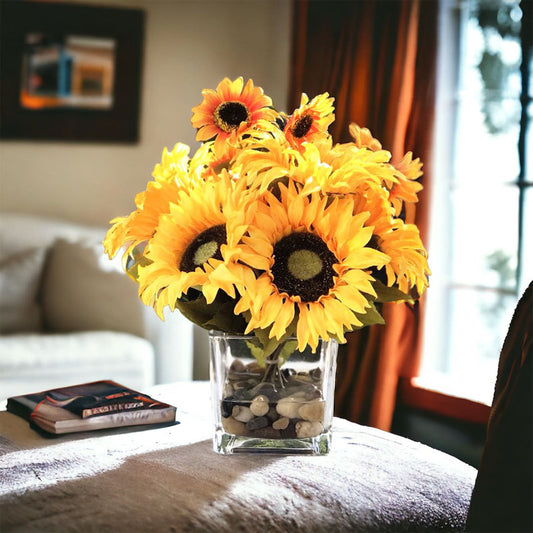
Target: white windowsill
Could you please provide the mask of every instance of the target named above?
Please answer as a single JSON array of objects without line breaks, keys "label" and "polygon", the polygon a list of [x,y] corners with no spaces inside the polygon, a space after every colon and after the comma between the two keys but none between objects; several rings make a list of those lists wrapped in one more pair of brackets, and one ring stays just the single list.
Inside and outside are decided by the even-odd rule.
[{"label": "white windowsill", "polygon": [[432,374],[427,373],[412,379],[412,384],[419,388],[433,391],[453,397],[465,399],[485,405],[489,407],[492,405],[494,390],[494,383],[489,381],[480,383],[473,383],[470,381],[454,378],[449,375],[436,373]]}]

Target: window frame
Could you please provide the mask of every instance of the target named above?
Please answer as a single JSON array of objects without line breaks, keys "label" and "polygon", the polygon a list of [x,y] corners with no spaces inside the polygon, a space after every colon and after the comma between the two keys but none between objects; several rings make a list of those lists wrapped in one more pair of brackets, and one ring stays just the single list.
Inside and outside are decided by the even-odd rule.
[{"label": "window frame", "polygon": [[[473,3],[466,0],[442,0],[440,5],[439,22],[440,39],[446,34],[448,47],[439,46],[438,57],[438,83],[436,132],[433,167],[435,176],[432,185],[432,196],[441,199],[439,203],[432,201],[429,246],[430,261],[434,265],[445,264],[446,259],[452,253],[453,243],[447,238],[445,225],[438,222],[451,212],[451,193],[448,180],[441,178],[451,172],[453,166],[449,154],[453,152],[459,100],[455,93],[459,84],[461,48],[462,43],[461,34],[465,27],[465,17],[469,16],[468,7]],[[451,312],[449,294],[455,289],[467,285],[455,283],[433,266],[431,287],[427,294],[424,339],[421,368],[417,377],[402,380],[399,389],[399,400],[404,405],[425,409],[434,413],[473,423],[487,423],[494,389],[494,383],[488,384],[482,396],[473,396],[466,386],[462,390],[451,387],[449,381],[436,385],[434,368],[439,368],[443,376],[449,350],[446,332],[452,328],[432,328],[430,324],[447,320]],[[523,257],[525,233],[525,198],[533,183],[527,180],[527,165],[532,163],[527,157],[528,128],[532,128],[528,110],[533,106],[531,92],[532,75],[531,71],[533,41],[532,36],[533,20],[531,3],[521,1],[522,17],[520,36],[522,52],[521,72],[522,86],[520,97],[521,111],[518,142],[519,174],[510,185],[518,187],[518,239],[515,290],[469,286],[467,287],[479,290],[494,290],[515,296],[517,301],[529,282],[523,268]],[[428,365],[428,349],[426,339],[429,335],[437,336],[437,340],[431,343],[432,347],[438,346],[439,353],[433,354],[433,365]],[[432,248],[431,243],[439,243]]]}]

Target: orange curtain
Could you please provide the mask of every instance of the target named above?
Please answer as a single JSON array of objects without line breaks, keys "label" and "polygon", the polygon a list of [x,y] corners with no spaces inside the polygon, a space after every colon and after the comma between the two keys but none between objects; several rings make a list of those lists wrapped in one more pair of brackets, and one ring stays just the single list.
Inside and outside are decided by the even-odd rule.
[{"label": "orange curtain", "polygon": [[[335,142],[351,141],[348,128],[351,121],[367,127],[393,155],[393,161],[399,160],[408,150],[424,162],[424,174],[421,181],[425,188],[420,195],[418,205],[405,213],[406,220],[418,223],[424,243],[427,226],[427,208],[431,175],[430,162],[431,135],[434,113],[437,20],[438,2],[419,0],[359,0],[351,2],[331,0],[296,0],[293,5],[292,77],[289,98],[289,110],[299,106],[302,91],[311,97],[327,91],[335,97],[336,119],[330,130]],[[387,325],[368,328],[349,334],[347,345],[342,346],[338,362],[336,398],[336,415],[389,431],[393,415],[399,378],[414,376],[419,365],[422,328],[422,301],[414,304],[384,304],[382,311]]]}]

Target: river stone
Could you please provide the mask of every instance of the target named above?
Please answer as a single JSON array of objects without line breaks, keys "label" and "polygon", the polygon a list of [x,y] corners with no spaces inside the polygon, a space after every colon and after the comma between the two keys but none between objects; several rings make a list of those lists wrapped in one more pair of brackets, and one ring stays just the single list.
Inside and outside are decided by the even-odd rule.
[{"label": "river stone", "polygon": [[245,423],[249,422],[255,416],[252,412],[249,407],[243,406],[234,406],[232,413],[232,417],[236,420]]},{"label": "river stone", "polygon": [[278,414],[275,406],[271,406],[273,407],[270,407],[268,412],[266,415],[268,419],[272,422],[278,419],[279,418],[279,414]]},{"label": "river stone", "polygon": [[311,378],[315,381],[319,381],[322,377],[322,370],[318,367],[317,367],[312,370],[311,370],[309,374]]},{"label": "river stone", "polygon": [[281,437],[289,439],[294,438],[297,436],[295,426],[295,421],[291,420],[288,425],[286,429],[280,431],[281,433]]},{"label": "river stone", "polygon": [[258,438],[267,439],[277,439],[281,438],[281,432],[278,430],[276,430],[269,426],[257,429],[251,432],[251,436]]},{"label": "river stone", "polygon": [[298,421],[295,425],[296,434],[298,438],[302,438],[315,437],[319,435],[323,431],[323,427],[322,423],[318,422],[302,421]]},{"label": "river stone", "polygon": [[235,404],[230,400],[232,399],[225,398],[221,403],[221,413],[224,418],[231,416],[233,408]]},{"label": "river stone", "polygon": [[239,359],[234,359],[231,364],[229,370],[230,372],[241,373],[245,372],[246,370],[246,365]]},{"label": "river stone", "polygon": [[318,422],[323,422],[324,418],[324,402],[320,400],[313,400],[301,406],[297,414],[303,419],[307,421]]},{"label": "river stone", "polygon": [[237,435],[246,435],[247,432],[245,424],[242,422],[238,421],[231,417],[222,419],[222,424],[224,431],[230,434]]},{"label": "river stone", "polygon": [[281,372],[286,379],[288,379],[293,376],[296,372],[293,368],[283,368]]},{"label": "river stone", "polygon": [[253,361],[247,365],[246,366],[246,370],[251,373],[255,373],[262,374],[264,373],[264,369],[257,361]]},{"label": "river stone", "polygon": [[279,393],[274,384],[270,383],[260,383],[253,388],[252,392],[254,396],[262,395],[267,397],[270,402],[275,402],[279,397]]},{"label": "river stone", "polygon": [[247,401],[251,400],[254,396],[248,388],[240,388],[242,389],[235,390],[233,394],[233,399],[238,402]]},{"label": "river stone", "polygon": [[289,397],[281,398],[278,402],[276,408],[277,411],[281,416],[289,418],[297,418],[299,410],[302,405],[302,401],[292,396],[287,396]]},{"label": "river stone", "polygon": [[263,428],[268,426],[270,424],[269,423],[268,419],[264,416],[259,416],[261,417],[256,417],[247,422],[246,427],[250,430],[254,430]]},{"label": "river stone", "polygon": [[285,390],[287,391],[288,395],[305,397],[306,400],[310,400],[312,399],[321,397],[320,391],[315,385],[295,379],[290,381]]},{"label": "river stone", "polygon": [[233,383],[233,388],[237,391],[244,389],[246,390],[250,389],[250,385],[247,380],[245,381],[237,381]]},{"label": "river stone", "polygon": [[260,395],[255,397],[252,401],[250,405],[250,409],[253,414],[258,417],[261,417],[267,414],[270,408],[269,405],[269,399],[264,395]]},{"label": "river stone", "polygon": [[282,417],[272,423],[272,428],[276,430],[285,430],[288,426],[290,421],[288,417]]}]

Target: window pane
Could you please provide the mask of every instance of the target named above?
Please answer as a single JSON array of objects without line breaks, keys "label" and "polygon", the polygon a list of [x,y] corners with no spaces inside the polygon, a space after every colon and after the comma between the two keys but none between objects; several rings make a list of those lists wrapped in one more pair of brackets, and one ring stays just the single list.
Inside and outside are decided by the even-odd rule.
[{"label": "window pane", "polygon": [[449,363],[448,372],[459,380],[463,379],[471,390],[472,397],[483,397],[490,402],[496,376],[500,351],[513,313],[516,306],[516,296],[503,294],[496,291],[480,291],[465,289],[458,289],[451,291],[450,322]]},{"label": "window pane", "polygon": [[461,59],[458,95],[458,108],[454,180],[457,185],[476,183],[477,186],[514,181],[518,177],[519,167],[517,144],[521,107],[520,103],[521,79],[520,71],[521,53],[519,34],[522,14],[517,2],[498,2],[486,0],[467,4],[471,9],[461,37]]},{"label": "window pane", "polygon": [[[530,126],[526,129],[525,152],[527,158],[526,162],[526,166],[525,181],[533,183],[533,102],[529,104],[528,109],[527,115],[528,119],[528,126]],[[532,74],[531,85],[533,85],[533,76]]]},{"label": "window pane", "polygon": [[462,60],[462,73],[460,89],[466,89],[469,93],[473,91],[486,94],[493,99],[515,98],[519,97],[521,90],[521,79],[520,72],[521,56],[520,33],[522,14],[518,0],[503,2],[482,0],[468,3],[470,7],[469,17],[462,38],[462,46],[464,53]]},{"label": "window pane", "polygon": [[[502,101],[477,99],[469,97],[459,104],[456,141],[455,176],[455,185],[460,186],[467,185],[485,189],[488,185],[492,186],[515,181],[519,172],[519,160],[517,144],[519,134],[520,112],[520,101],[507,99]],[[497,115],[504,118],[506,122],[505,127],[497,128],[487,122],[487,117],[483,110],[483,106],[493,109],[492,121],[496,120]]]},{"label": "window pane", "polygon": [[529,97],[533,99],[533,55],[532,53],[529,57],[529,75],[530,73],[529,80]]},{"label": "window pane", "polygon": [[452,283],[497,288],[514,289],[516,285],[516,269],[518,238],[518,187],[510,186],[484,187],[479,190],[471,189],[459,189],[454,192],[452,199],[452,239],[454,251],[452,255]]},{"label": "window pane", "polygon": [[524,214],[523,227],[522,246],[521,269],[521,275],[519,292],[520,296],[533,279],[533,187],[527,187],[524,192]]}]

